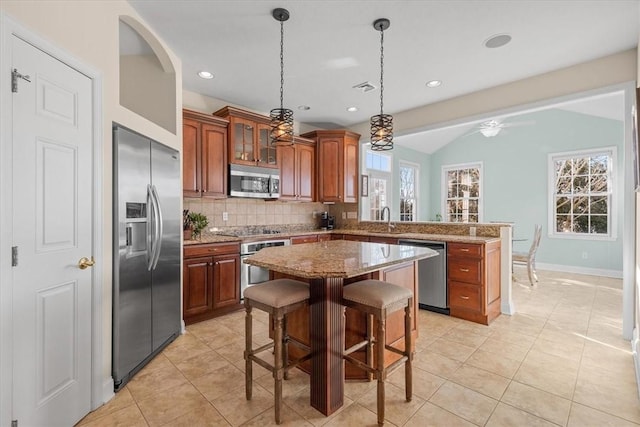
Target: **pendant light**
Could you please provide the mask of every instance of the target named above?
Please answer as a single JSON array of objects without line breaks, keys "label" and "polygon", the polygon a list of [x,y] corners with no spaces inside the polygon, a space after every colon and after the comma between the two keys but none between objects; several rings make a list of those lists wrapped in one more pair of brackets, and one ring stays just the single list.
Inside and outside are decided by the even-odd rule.
[{"label": "pendant light", "polygon": [[393,149],[393,119],[392,115],[383,113],[383,93],[384,89],[383,80],[384,74],[383,70],[384,64],[384,30],[388,29],[390,25],[390,21],[385,18],[374,20],[373,27],[380,32],[380,114],[372,116],[370,120],[371,126],[371,150],[378,151],[384,151]]},{"label": "pendant light", "polygon": [[283,108],[284,63],[283,49],[284,47],[284,27],[283,23],[289,19],[289,12],[285,9],[281,8],[277,8],[272,11],[273,16],[280,24],[280,108],[272,109],[270,113],[270,137],[272,145],[293,145],[293,110]]}]

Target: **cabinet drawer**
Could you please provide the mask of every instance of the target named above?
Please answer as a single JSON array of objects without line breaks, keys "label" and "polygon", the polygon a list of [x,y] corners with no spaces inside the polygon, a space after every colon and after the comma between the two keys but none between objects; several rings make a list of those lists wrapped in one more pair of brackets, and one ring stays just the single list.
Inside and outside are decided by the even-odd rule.
[{"label": "cabinet drawer", "polygon": [[447,243],[447,256],[461,256],[482,257],[482,250],[483,246],[480,244],[454,243]]},{"label": "cabinet drawer", "polygon": [[481,292],[482,288],[479,286],[453,282],[449,282],[449,303],[450,307],[457,307],[482,312],[482,301]]},{"label": "cabinet drawer", "polygon": [[451,280],[469,283],[478,285],[482,284],[482,259],[464,258],[453,258],[453,257],[448,260],[448,276]]},{"label": "cabinet drawer", "polygon": [[184,258],[208,255],[237,254],[240,252],[240,247],[239,243],[221,243],[219,244],[207,244],[188,246],[184,246]]}]

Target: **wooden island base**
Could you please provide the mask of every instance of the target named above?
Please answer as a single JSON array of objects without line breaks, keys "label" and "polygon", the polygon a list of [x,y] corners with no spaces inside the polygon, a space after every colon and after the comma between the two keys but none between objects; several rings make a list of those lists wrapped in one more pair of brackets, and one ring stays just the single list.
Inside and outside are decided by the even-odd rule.
[{"label": "wooden island base", "polygon": [[[352,278],[344,279],[344,285],[367,279],[377,279],[408,288],[414,292],[414,305],[412,311],[412,330],[414,344],[418,335],[417,320],[416,314],[418,309],[417,266],[416,261],[392,266],[388,268]],[[360,312],[349,308],[341,308],[345,316],[346,326],[344,330],[346,346],[348,347],[363,340],[366,335],[366,316]],[[306,307],[290,314],[287,323],[287,327],[289,335],[306,344],[311,345],[309,325],[310,321],[310,308]],[[386,338],[387,344],[402,350],[404,345],[404,314],[402,310],[388,316]],[[349,363],[345,363],[345,379],[354,380],[364,380],[368,379],[366,372]],[[292,278],[310,283],[312,279],[302,278],[276,272],[271,272],[271,278]],[[292,359],[302,356],[302,351],[291,344],[288,349]],[[400,357],[390,351],[386,351],[385,358],[385,366]],[[311,374],[311,362],[307,361],[298,367],[305,372]],[[366,360],[364,349],[352,355],[365,363]],[[377,327],[375,322],[373,326],[374,336]]]}]

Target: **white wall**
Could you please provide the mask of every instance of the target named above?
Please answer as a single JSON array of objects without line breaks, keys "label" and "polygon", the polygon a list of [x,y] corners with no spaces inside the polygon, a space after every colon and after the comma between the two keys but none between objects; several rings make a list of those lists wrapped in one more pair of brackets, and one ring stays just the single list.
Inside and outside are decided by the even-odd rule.
[{"label": "white wall", "polygon": [[[181,125],[174,134],[121,106],[119,100],[119,17],[124,16],[131,17],[144,25],[144,21],[126,1],[119,0],[101,1],[17,1],[3,0],[0,4],[1,11],[38,35],[77,59],[102,73],[103,88],[102,123],[95,124],[102,127],[103,153],[102,201],[103,211],[102,258],[96,261],[102,265],[103,337],[103,360],[102,369],[105,382],[111,379],[111,356],[112,244],[112,143],[111,124],[116,122],[181,151],[182,141]],[[182,80],[181,61],[160,41],[176,71],[175,101],[177,105],[182,105]],[[181,108],[175,108],[175,123],[181,123]]]},{"label": "white wall", "polygon": [[[636,79],[637,59],[636,48],[588,62],[502,85],[394,114],[394,133],[398,135],[407,134],[443,123],[491,112],[506,109],[612,85],[628,82]],[[369,138],[369,122],[364,122],[352,127],[353,131],[363,135],[363,141]]]}]

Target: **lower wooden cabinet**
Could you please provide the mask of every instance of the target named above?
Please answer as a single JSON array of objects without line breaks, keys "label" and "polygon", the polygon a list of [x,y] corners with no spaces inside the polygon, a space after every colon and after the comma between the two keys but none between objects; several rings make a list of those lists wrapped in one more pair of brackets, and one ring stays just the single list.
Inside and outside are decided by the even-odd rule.
[{"label": "lower wooden cabinet", "polygon": [[292,236],[290,240],[292,245],[298,244],[311,243],[318,242],[318,235],[314,234],[310,235]]},{"label": "lower wooden cabinet", "polygon": [[488,243],[447,243],[447,279],[449,294],[450,315],[456,317],[487,325],[500,314],[501,293],[500,262],[500,241]]},{"label": "lower wooden cabinet", "polygon": [[240,256],[239,243],[222,243],[218,244],[205,244],[188,246],[184,248],[183,278],[183,312],[185,323],[189,324],[201,321],[234,311],[242,308],[240,301]]}]

